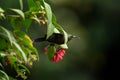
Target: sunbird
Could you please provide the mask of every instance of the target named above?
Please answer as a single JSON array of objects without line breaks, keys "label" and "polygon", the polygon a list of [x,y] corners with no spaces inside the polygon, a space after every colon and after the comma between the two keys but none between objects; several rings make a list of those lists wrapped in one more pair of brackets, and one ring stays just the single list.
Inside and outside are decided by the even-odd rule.
[{"label": "sunbird", "polygon": [[[60,45],[65,43],[65,39],[63,34],[59,33],[54,33],[47,39],[46,40],[47,35],[46,35],[43,37],[34,39],[33,42],[33,43],[38,42],[49,41],[47,42],[54,43]],[[79,38],[79,37],[72,35],[69,34],[68,37],[68,41],[69,41],[74,38]]]}]

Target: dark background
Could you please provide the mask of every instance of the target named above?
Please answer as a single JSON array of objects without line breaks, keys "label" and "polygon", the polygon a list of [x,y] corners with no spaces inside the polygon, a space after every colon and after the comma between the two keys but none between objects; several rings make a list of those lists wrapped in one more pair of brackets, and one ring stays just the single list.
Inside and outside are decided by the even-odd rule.
[{"label": "dark background", "polygon": [[[51,63],[48,59],[46,55],[44,55],[43,49],[47,44],[43,42],[43,43],[34,44],[37,48],[40,54],[40,60],[34,64],[32,68],[31,69],[31,75],[29,76],[29,80],[110,80],[108,79],[114,80],[118,80],[120,79],[119,75],[120,69],[119,63],[120,59],[120,52],[119,48],[120,40],[120,0],[46,0],[47,2],[51,4],[52,9],[56,16],[58,21],[68,33],[78,36],[80,36],[80,39],[75,39],[71,40],[68,44],[69,48],[70,49],[66,50],[66,55],[65,55],[63,60],[58,63]],[[28,33],[31,37],[33,39],[37,37],[43,36],[43,35],[46,31],[45,32],[44,26],[32,25]],[[4,8],[10,7],[13,8],[19,8],[19,4],[18,0],[0,0],[0,6]],[[6,22],[1,24],[6,24],[7,26]],[[25,2],[24,1],[25,5],[26,0],[24,0]]]}]

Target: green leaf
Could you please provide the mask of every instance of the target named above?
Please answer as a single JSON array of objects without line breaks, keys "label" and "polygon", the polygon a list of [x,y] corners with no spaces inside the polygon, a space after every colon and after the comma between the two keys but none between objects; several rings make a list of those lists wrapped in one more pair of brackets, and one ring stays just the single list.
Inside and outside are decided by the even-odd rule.
[{"label": "green leaf", "polygon": [[28,4],[30,11],[39,11],[41,4],[40,6],[40,1],[27,0],[28,2]]},{"label": "green leaf", "polygon": [[60,45],[61,48],[68,49],[68,48],[67,44],[64,44]]},{"label": "green leaf", "polygon": [[18,41],[24,45],[26,45],[28,47],[33,47],[32,42],[32,41],[28,35],[22,31],[18,30],[16,30],[15,32],[14,30],[14,35],[15,35]]},{"label": "green leaf", "polygon": [[25,33],[21,31],[17,30],[13,32],[15,33],[14,34],[17,40],[22,46],[23,51],[27,53],[32,53],[30,52],[34,53],[33,52],[38,56],[38,51],[37,53],[36,47],[35,49],[32,43],[32,41],[29,36]]},{"label": "green leaf", "polygon": [[48,23],[47,34],[47,38],[48,38],[53,34],[54,30],[54,26],[51,22],[49,25]]},{"label": "green leaf", "polygon": [[10,20],[10,22],[12,26],[15,30],[20,30],[22,23],[21,24],[21,19],[20,18],[12,17]]},{"label": "green leaf", "polygon": [[12,44],[13,40],[11,36],[11,34],[8,30],[1,26],[0,25],[0,30],[4,31],[3,32],[3,35],[8,38],[11,44]]},{"label": "green leaf", "polygon": [[25,19],[25,15],[24,14],[21,10],[17,9],[9,9],[15,12],[20,15],[23,19]]},{"label": "green leaf", "polygon": [[23,49],[19,46],[20,45],[15,42],[12,43],[15,45],[15,46],[21,53],[26,64],[27,62],[27,57],[23,50],[21,50]]},{"label": "green leaf", "polygon": [[26,64],[27,61],[27,58],[24,52],[20,46],[16,41],[16,40],[12,34],[11,32],[4,28],[5,27],[0,26],[0,30],[2,30],[4,34],[4,37],[5,35],[10,42],[12,46],[12,43],[21,53]]},{"label": "green leaf", "polygon": [[3,49],[7,48],[7,44],[5,40],[5,39],[0,38],[0,49]]},{"label": "green leaf", "polygon": [[7,80],[2,76],[0,75],[0,80]]},{"label": "green leaf", "polygon": [[48,19],[48,26],[51,22],[52,24],[52,11],[50,5],[45,2],[44,3],[45,8],[46,12],[46,15]]},{"label": "green leaf", "polygon": [[19,0],[20,5],[20,9],[23,10],[23,0]]},{"label": "green leaf", "polygon": [[44,4],[46,12],[47,20],[48,18],[47,25],[47,38],[48,38],[53,34],[54,30],[54,25],[52,23],[52,11],[50,5],[45,2],[44,3]]},{"label": "green leaf", "polygon": [[56,50],[55,51],[55,46],[53,45],[49,45],[47,49],[47,53],[49,60],[51,60]]},{"label": "green leaf", "polygon": [[0,9],[0,13],[3,13],[4,11],[1,7]]},{"label": "green leaf", "polygon": [[2,65],[0,61],[0,68],[4,69],[3,65]]},{"label": "green leaf", "polygon": [[25,66],[24,65],[20,65],[18,66],[24,69],[28,72],[29,75],[30,73],[29,69]]},{"label": "green leaf", "polygon": [[38,16],[33,16],[35,17],[31,17],[32,19],[36,21],[36,22],[40,24],[40,22],[39,18],[36,17]]},{"label": "green leaf", "polygon": [[55,27],[57,29],[62,31],[63,29],[58,23],[54,22],[53,24]]},{"label": "green leaf", "polygon": [[41,8],[41,4],[40,0],[37,1],[37,0],[35,2],[37,6],[38,10],[39,9]]},{"label": "green leaf", "polygon": [[33,0],[27,0],[28,2],[29,9],[30,8],[35,6],[35,4]]},{"label": "green leaf", "polygon": [[56,22],[56,18],[54,14],[52,14],[52,22],[56,29],[61,30],[62,32],[63,28]]},{"label": "green leaf", "polygon": [[2,56],[2,58],[8,55],[2,52],[0,52],[0,59]]},{"label": "green leaf", "polygon": [[68,49],[67,43],[68,41],[68,34],[63,30],[62,29],[64,36],[64,40],[65,38],[64,44],[63,44],[59,46],[65,49]]},{"label": "green leaf", "polygon": [[2,16],[5,20],[5,16],[4,13],[3,15],[4,11],[1,7],[0,9],[0,19],[2,19]]},{"label": "green leaf", "polygon": [[54,28],[54,33],[60,33],[60,31],[58,29]]},{"label": "green leaf", "polygon": [[2,76],[2,79],[9,80],[9,77],[4,71],[0,70],[0,79]]},{"label": "green leaf", "polygon": [[9,76],[9,80],[17,80],[14,78]]},{"label": "green leaf", "polygon": [[32,20],[30,19],[26,19],[22,21],[24,26],[26,27],[26,30],[29,28],[32,22]]},{"label": "green leaf", "polygon": [[68,34],[63,30],[65,42],[66,44],[68,41]]},{"label": "green leaf", "polygon": [[14,63],[18,61],[17,60],[16,56],[10,55],[6,56],[9,58],[10,58],[11,61],[10,62],[11,65],[15,65],[17,63]]}]

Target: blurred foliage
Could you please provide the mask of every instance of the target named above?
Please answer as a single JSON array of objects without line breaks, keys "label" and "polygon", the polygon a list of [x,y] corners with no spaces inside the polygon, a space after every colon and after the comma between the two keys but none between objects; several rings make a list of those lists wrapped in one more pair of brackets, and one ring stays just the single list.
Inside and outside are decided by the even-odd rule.
[{"label": "blurred foliage", "polygon": [[[33,45],[33,42],[27,33],[32,23],[33,24],[37,24],[37,26],[45,25],[47,27],[46,36],[45,40],[46,40],[54,33],[59,33],[63,34],[64,42],[63,44],[62,42],[62,46],[58,44],[51,42],[49,46],[52,44],[53,48],[58,47],[67,49],[68,48],[66,42],[67,44],[68,38],[67,34],[64,30],[56,21],[55,15],[52,12],[50,5],[43,0],[26,0],[27,2],[27,7],[24,3],[23,0],[17,0],[17,2],[19,2],[19,8],[16,7],[17,5],[14,7],[9,6],[9,4],[8,4],[5,6],[4,7],[1,3],[0,6],[0,80],[17,80],[15,79],[22,80],[20,79],[25,80],[29,77],[27,77],[30,73],[29,68],[31,68],[33,64],[33,60],[34,61],[38,60],[39,54],[38,56],[38,52],[36,49]],[[48,48],[47,55],[51,58],[50,61],[54,55],[55,52],[50,48]],[[3,4],[8,2],[10,1],[3,1]],[[8,25],[7,26],[5,22],[7,22]],[[25,5],[27,8],[24,9]],[[11,75],[11,71],[13,72]],[[9,28],[10,26],[10,30]]]},{"label": "blurred foliage", "polygon": [[[40,54],[40,61],[36,62],[32,69],[29,71],[33,72],[29,76],[29,80],[34,80],[38,79],[45,80],[51,80],[49,79],[56,80],[98,80],[119,79],[119,75],[115,72],[119,70],[119,64],[118,66],[119,60],[119,56],[120,50],[119,52],[120,28],[120,1],[118,0],[67,0],[45,0],[50,2],[52,9],[53,7],[53,11],[56,15],[58,22],[63,25],[65,30],[69,33],[74,34],[81,37],[79,38],[81,39],[75,39],[69,42],[68,47],[69,45],[69,50],[67,50],[67,53],[62,61],[56,64],[57,63],[50,63],[48,59],[42,54]],[[40,28],[37,24],[32,24],[33,28],[32,26],[28,31],[28,33],[33,39],[39,36],[43,36],[46,32],[46,31],[43,24]],[[9,7],[13,8],[17,7],[18,3],[17,0],[13,2],[10,0],[1,0],[0,5],[4,8]],[[37,47],[39,53],[44,53],[43,51],[44,45],[48,44],[43,42],[43,43],[34,44],[35,47]],[[3,24],[8,26],[7,22],[0,22],[0,24]],[[26,4],[26,1],[23,3]],[[3,41],[2,45],[5,42]],[[24,8],[27,9],[27,7]]]},{"label": "blurred foliage", "polygon": [[[21,25],[23,20],[25,20],[25,16],[23,11],[19,9],[7,9],[14,12],[17,14],[11,14],[7,12],[8,11],[1,8],[0,9],[0,16],[1,22],[4,21],[10,22],[8,23],[12,25],[9,27],[13,27],[13,30],[9,30],[5,27],[0,25],[0,44],[1,42],[0,49],[0,79],[5,80],[14,80],[14,78],[19,79],[25,79],[23,80],[27,79],[27,78],[26,74],[27,75],[30,73],[27,67],[28,66],[32,66],[33,61],[37,60],[38,56],[37,54],[38,54],[37,50],[34,47],[32,43],[32,40],[30,38],[25,32],[21,31]],[[13,71],[12,75],[11,72],[11,71]],[[26,28],[25,26],[24,30]],[[21,2],[20,4],[22,4]]]}]

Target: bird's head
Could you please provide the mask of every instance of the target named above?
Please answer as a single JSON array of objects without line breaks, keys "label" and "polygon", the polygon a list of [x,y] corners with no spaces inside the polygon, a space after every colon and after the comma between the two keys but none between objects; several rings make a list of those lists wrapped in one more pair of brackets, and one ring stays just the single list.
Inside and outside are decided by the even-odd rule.
[{"label": "bird's head", "polygon": [[69,34],[68,35],[68,42],[74,38],[79,38],[80,40],[80,37]]}]

